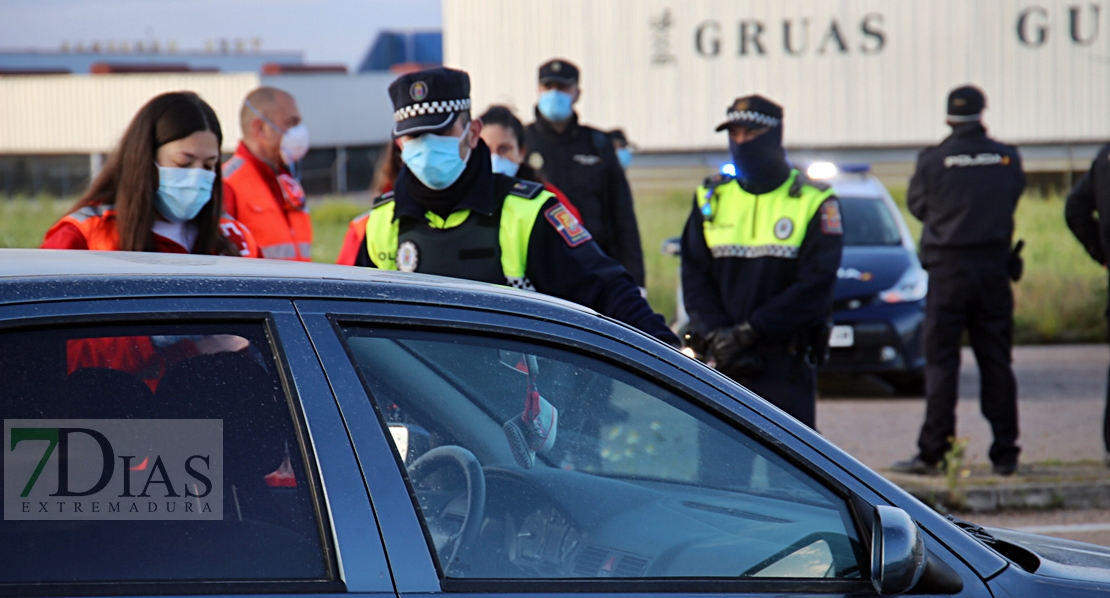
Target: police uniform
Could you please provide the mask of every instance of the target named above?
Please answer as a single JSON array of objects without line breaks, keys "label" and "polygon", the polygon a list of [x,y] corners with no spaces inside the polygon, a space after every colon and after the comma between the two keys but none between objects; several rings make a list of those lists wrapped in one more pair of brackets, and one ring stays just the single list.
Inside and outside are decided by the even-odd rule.
[{"label": "police uniform", "polygon": [[986,102],[981,92],[972,87],[961,87],[949,94],[947,119],[954,132],[939,145],[922,150],[906,196],[910,212],[922,222],[921,260],[929,275],[924,336],[926,362],[926,417],[918,439],[919,454],[913,459],[895,464],[895,470],[913,473],[935,473],[954,438],[962,335],[966,328],[981,374],[981,412],[990,421],[994,438],[989,454],[997,473],[1008,474],[1015,470],[1019,453],[1016,384],[1012,369],[1013,302],[1011,279],[1014,257],[1010,248],[1014,226],[1013,214],[1026,183],[1017,148],[990,139],[979,118]]},{"label": "police uniform", "polygon": [[[1068,195],[1065,208],[1065,215],[1068,226],[1089,254],[1098,263],[1106,267],[1110,248],[1110,143],[1101,148],[1092,162],[1089,170],[1079,181]],[[1110,386],[1107,388],[1107,407],[1104,413],[1103,432],[1104,445],[1106,452],[1106,464],[1110,466]],[[1110,318],[1110,305],[1106,313]]]},{"label": "police uniform", "polygon": [[[749,339],[738,356],[729,360],[714,354],[711,346],[703,348],[718,369],[813,428],[815,423],[816,361],[822,357],[836,276],[841,257],[843,228],[838,201],[829,187],[805,178],[802,173],[789,167],[781,156],[780,172],[756,195],[745,188],[746,181],[727,176],[712,177],[696,190],[692,210],[683,234],[681,252],[684,302],[690,317],[696,346],[699,337],[729,335],[740,329]],[[728,119],[718,130],[734,126],[768,130],[781,135],[782,108],[759,96],[738,99],[727,111]],[[770,143],[781,153],[781,142]]]},{"label": "police uniform", "polygon": [[[540,173],[542,177],[564,191],[582,215],[582,224],[589,230],[602,250],[623,265],[640,287],[645,286],[645,271],[640,236],[630,187],[607,133],[578,123],[577,113],[571,114],[564,130],[560,133],[536,108],[535,121],[524,128],[524,142],[528,152],[525,162]],[[564,60],[551,60],[539,68],[539,83],[552,81],[575,85],[578,81],[579,72],[576,66]]]},{"label": "police uniform", "polygon": [[[488,146],[479,140],[459,178],[438,195],[450,199],[448,211],[438,213],[420,199],[430,193],[407,165],[401,169],[393,191],[376,199],[366,222],[366,239],[355,264],[383,269],[443,275],[534,290],[582,304],[677,346],[678,340],[642,298],[633,279],[620,264],[603,253],[588,230],[543,185],[493,173]],[[459,113],[469,109],[469,78],[465,72],[438,67],[402,76],[389,87],[395,110],[394,137],[442,132],[451,127]]]}]

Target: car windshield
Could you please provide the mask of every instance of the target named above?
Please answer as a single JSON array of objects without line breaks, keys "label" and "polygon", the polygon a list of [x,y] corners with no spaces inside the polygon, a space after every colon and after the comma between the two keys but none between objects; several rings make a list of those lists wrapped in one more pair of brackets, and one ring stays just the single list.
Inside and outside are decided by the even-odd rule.
[{"label": "car windshield", "polygon": [[883,200],[879,198],[839,197],[844,215],[844,246],[899,246],[902,242],[901,235],[894,217]]}]

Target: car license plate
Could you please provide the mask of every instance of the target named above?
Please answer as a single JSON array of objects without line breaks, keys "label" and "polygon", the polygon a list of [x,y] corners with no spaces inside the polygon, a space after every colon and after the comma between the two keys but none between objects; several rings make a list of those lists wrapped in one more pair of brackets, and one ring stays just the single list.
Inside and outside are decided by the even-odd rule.
[{"label": "car license plate", "polygon": [[851,347],[854,343],[854,329],[850,326],[834,326],[830,334],[829,347]]}]

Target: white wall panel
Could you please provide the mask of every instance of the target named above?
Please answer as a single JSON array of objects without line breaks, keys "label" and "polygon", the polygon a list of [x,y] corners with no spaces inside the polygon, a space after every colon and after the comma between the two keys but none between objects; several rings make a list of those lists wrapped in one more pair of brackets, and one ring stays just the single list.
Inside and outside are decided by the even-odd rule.
[{"label": "white wall panel", "polygon": [[[987,124],[995,136],[1016,143],[1092,143],[1110,138],[1110,2],[1054,0],[681,0],[443,0],[445,63],[471,72],[474,102],[479,112],[492,103],[509,103],[529,122],[536,97],[536,68],[547,59],[560,55],[581,66],[583,97],[577,108],[583,121],[604,128],[622,126],[643,149],[659,151],[721,149],[725,137],[712,131],[735,96],[762,92],[785,106],[787,144],[793,147],[908,147],[934,143],[945,135],[944,102],[949,89],[964,83],[978,84],[988,94]],[[719,36],[719,53],[697,52],[695,41],[699,25]],[[752,42],[741,52],[741,28],[746,23],[749,31],[761,25],[761,54]],[[791,23],[796,56],[784,49],[784,23]],[[1072,38],[1070,13],[1078,9],[1078,41]],[[1027,11],[1026,44],[1019,38],[1019,18]],[[841,49],[829,32],[834,23],[846,47]],[[664,14],[670,14],[670,26],[658,26]]]}]

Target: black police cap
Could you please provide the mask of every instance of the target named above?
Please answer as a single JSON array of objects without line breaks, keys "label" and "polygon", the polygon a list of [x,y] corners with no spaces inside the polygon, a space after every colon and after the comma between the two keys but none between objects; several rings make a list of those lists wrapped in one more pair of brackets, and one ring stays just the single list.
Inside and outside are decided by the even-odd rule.
[{"label": "black police cap", "polygon": [[579,70],[577,66],[570,62],[563,59],[554,59],[542,64],[539,68],[538,80],[540,84],[549,83],[557,83],[565,85],[570,85],[577,84],[579,79]]},{"label": "black police cap", "polygon": [[759,95],[751,95],[738,98],[726,109],[726,121],[717,127],[715,131],[720,131],[732,126],[741,126],[755,129],[759,129],[778,126],[782,123],[783,112],[781,107],[773,102]]},{"label": "black police cap", "polygon": [[470,109],[470,81],[467,72],[441,67],[437,67],[402,75],[390,84],[389,91],[394,110],[393,118],[395,123],[392,132],[394,138],[409,135],[421,135],[427,133],[440,133],[452,127],[459,113]]},{"label": "black police cap", "polygon": [[981,113],[986,106],[986,100],[982,91],[975,87],[969,85],[954,89],[948,96],[947,109],[948,120],[955,122],[967,122],[979,120]]}]

